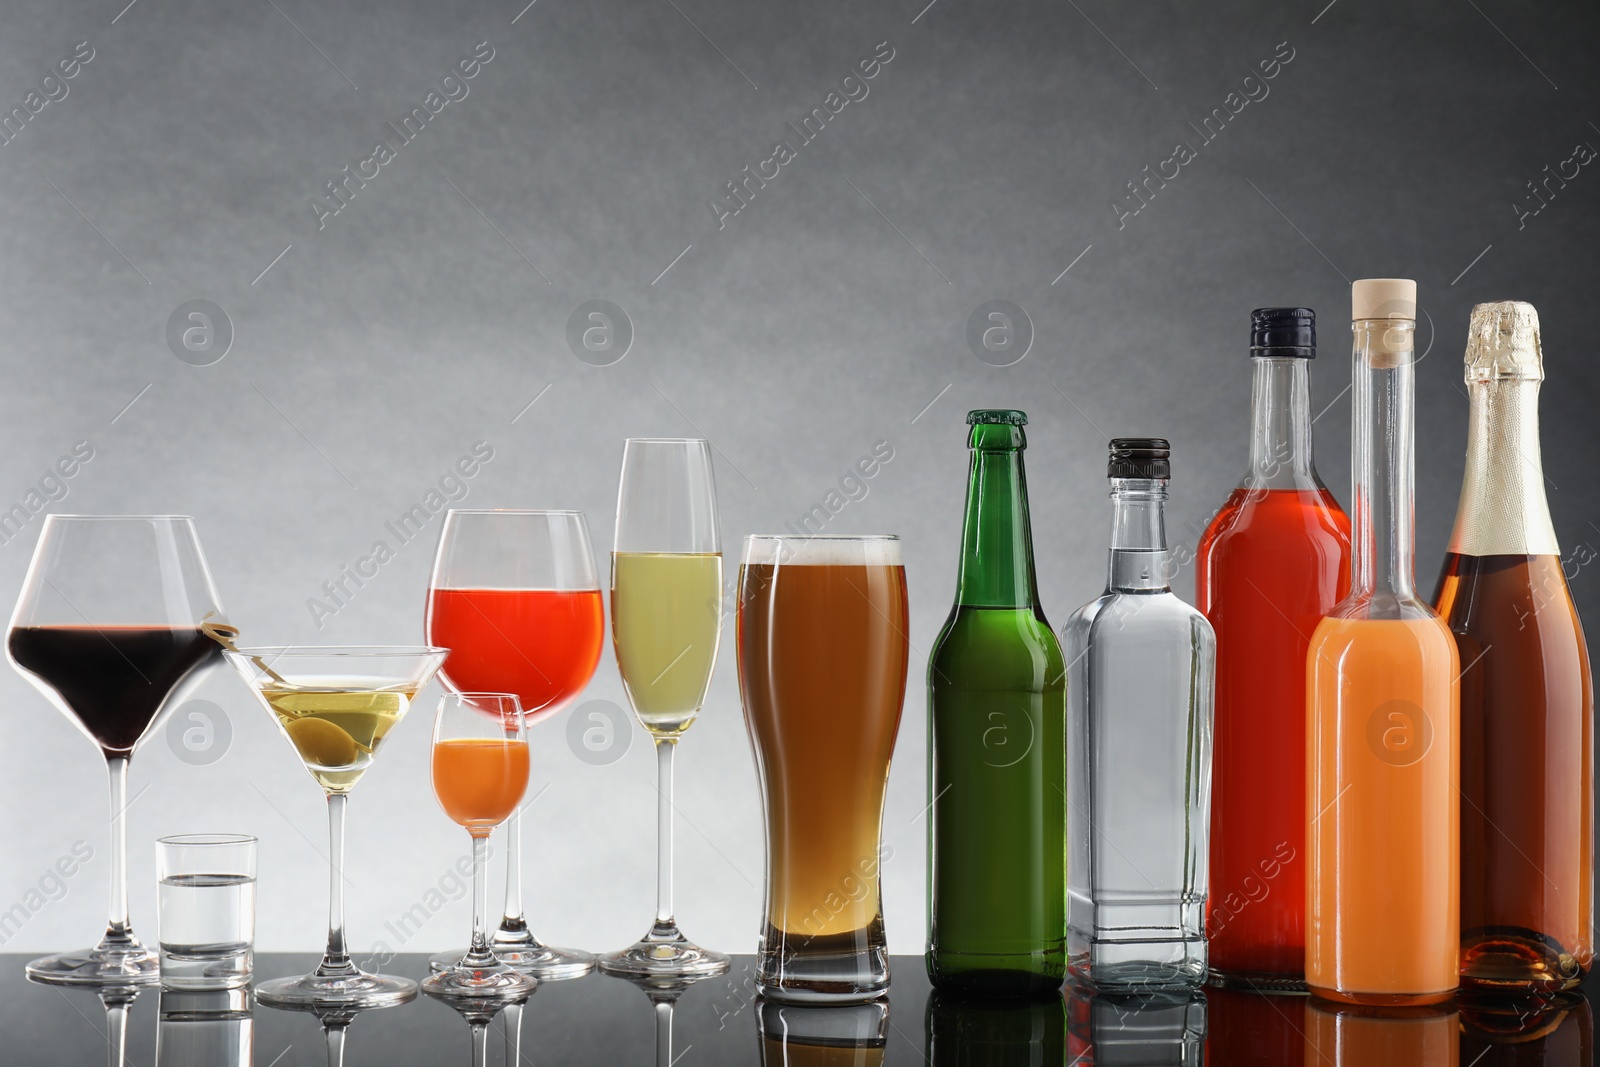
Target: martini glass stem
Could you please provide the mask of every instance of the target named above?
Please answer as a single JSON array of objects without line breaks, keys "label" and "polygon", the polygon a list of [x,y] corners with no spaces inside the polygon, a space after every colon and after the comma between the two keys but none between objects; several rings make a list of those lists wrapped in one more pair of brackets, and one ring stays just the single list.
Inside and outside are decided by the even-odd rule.
[{"label": "martini glass stem", "polygon": [[345,862],[345,820],[348,796],[332,792],[328,795],[330,838],[330,892],[328,945],[322,962],[317,971],[320,976],[355,974],[356,970],[348,955],[345,931],[345,912],[343,867]]},{"label": "martini glass stem", "polygon": [[128,920],[126,841],[127,775],[129,761],[127,756],[111,756],[107,758],[110,798],[110,819],[111,863],[107,929],[102,945],[129,945],[133,940]]},{"label": "martini glass stem", "polygon": [[489,938],[487,930],[488,892],[486,872],[488,856],[488,833],[472,833],[473,874],[473,928],[471,945],[463,964],[470,968],[477,969],[495,965],[497,961],[489,947]]},{"label": "martini glass stem", "polygon": [[673,895],[673,758],[676,746],[675,739],[657,739],[656,744],[659,773],[658,796],[658,872],[656,933],[675,930]]}]

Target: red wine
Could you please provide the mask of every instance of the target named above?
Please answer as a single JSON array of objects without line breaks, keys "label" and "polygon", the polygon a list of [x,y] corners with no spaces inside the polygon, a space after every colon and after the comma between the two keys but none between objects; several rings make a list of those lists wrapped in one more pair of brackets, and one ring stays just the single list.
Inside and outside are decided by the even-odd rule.
[{"label": "red wine", "polygon": [[199,667],[220,657],[221,647],[198,628],[126,626],[45,626],[13,628],[7,644],[14,664],[54,691],[108,756],[127,756],[152,724],[170,694]]}]

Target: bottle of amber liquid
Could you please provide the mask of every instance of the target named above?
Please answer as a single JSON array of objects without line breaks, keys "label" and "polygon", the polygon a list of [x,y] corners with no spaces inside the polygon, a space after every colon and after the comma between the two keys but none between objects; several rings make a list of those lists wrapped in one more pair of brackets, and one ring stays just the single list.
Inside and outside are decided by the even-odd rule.
[{"label": "bottle of amber liquid", "polygon": [[1217,661],[1208,912],[1210,983],[1260,990],[1304,990],[1306,653],[1311,632],[1349,590],[1350,522],[1313,467],[1309,378],[1316,351],[1315,316],[1309,308],[1260,308],[1252,313],[1251,355],[1254,371],[1250,468],[1198,541],[1196,577],[1197,605],[1217,633]]},{"label": "bottle of amber liquid", "polygon": [[1307,986],[1317,997],[1354,1004],[1413,1006],[1449,1001],[1456,991],[1459,930],[1458,659],[1455,641],[1446,625],[1414,591],[1413,495],[1415,282],[1372,278],[1353,283],[1352,590],[1313,631],[1307,656]]},{"label": "bottle of amber liquid", "polygon": [[1584,637],[1566,581],[1544,489],[1537,415],[1542,368],[1537,313],[1529,303],[1478,304],[1472,313],[1465,363],[1470,409],[1466,472],[1458,513],[1436,598],[1436,607],[1455,633],[1461,664],[1461,983],[1468,990],[1508,993],[1565,990],[1581,984],[1592,963],[1593,785],[1593,716],[1591,678]]}]

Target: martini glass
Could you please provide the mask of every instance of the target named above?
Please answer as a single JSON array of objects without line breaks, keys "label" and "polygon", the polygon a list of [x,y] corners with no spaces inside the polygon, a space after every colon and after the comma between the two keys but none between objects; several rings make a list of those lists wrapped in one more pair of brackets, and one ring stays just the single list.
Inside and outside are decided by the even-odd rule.
[{"label": "martini glass", "polygon": [[329,807],[331,847],[329,932],[326,952],[318,968],[308,975],[258,984],[256,998],[265,1005],[290,1009],[375,1008],[404,1004],[417,996],[418,984],[410,979],[362,972],[350,958],[345,932],[343,885],[345,815],[349,795],[371,764],[379,747],[444,660],[447,649],[422,646],[280,646],[230,649],[225,655],[251,685],[309,772],[326,793]]},{"label": "martini glass", "polygon": [[222,652],[206,628],[228,635],[237,632],[222,622],[220,605],[191,519],[185,516],[52,516],[47,516],[10,623],[7,646],[10,663],[101,749],[110,778],[110,915],[104,936],[95,948],[37,959],[27,964],[28,977],[44,982],[104,987],[157,982],[158,956],[135,937],[129,922],[126,883],[127,772],[131,756],[164,713]]}]

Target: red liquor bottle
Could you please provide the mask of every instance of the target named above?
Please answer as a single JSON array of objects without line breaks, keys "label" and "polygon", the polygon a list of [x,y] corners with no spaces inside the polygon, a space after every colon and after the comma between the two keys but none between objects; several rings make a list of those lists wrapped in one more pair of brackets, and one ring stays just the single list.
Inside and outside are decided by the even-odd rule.
[{"label": "red liquor bottle", "polygon": [[1197,604],[1217,633],[1217,660],[1208,925],[1211,980],[1264,990],[1304,989],[1305,893],[1306,658],[1310,637],[1323,616],[1346,595],[1350,576],[1350,521],[1314,471],[1309,406],[1309,362],[1315,355],[1315,316],[1307,308],[1266,308],[1252,312],[1253,395],[1250,469],[1204,532],[1197,550]]}]

